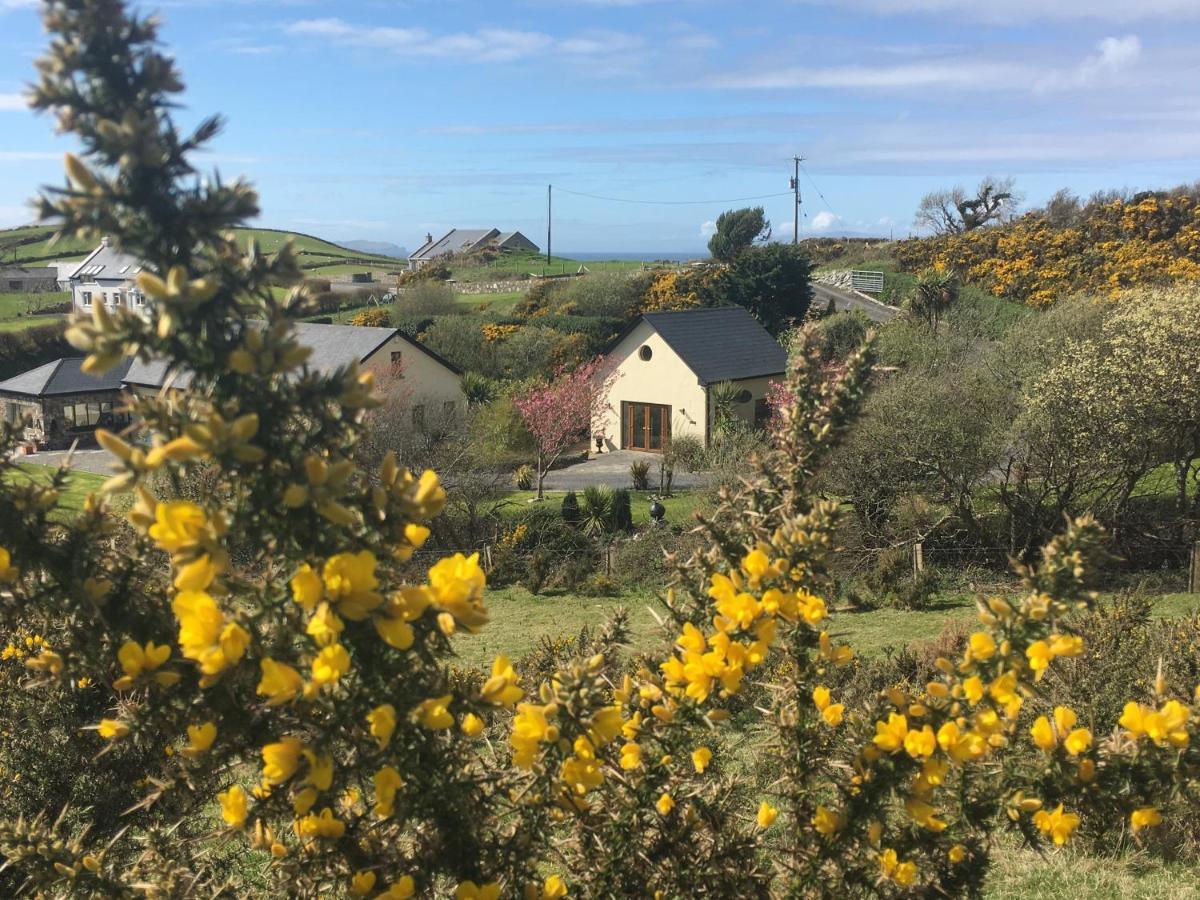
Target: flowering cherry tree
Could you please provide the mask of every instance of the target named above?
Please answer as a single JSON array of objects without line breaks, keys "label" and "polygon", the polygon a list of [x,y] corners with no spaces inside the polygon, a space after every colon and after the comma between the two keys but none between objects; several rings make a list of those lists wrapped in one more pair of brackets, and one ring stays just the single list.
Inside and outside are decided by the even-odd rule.
[{"label": "flowering cherry tree", "polygon": [[532,388],[516,399],[515,404],[526,427],[534,437],[537,449],[537,499],[544,499],[544,479],[550,468],[566,449],[578,440],[590,427],[594,418],[605,405],[616,373],[605,369],[602,358],[598,357],[570,371],[561,368],[551,381]]}]

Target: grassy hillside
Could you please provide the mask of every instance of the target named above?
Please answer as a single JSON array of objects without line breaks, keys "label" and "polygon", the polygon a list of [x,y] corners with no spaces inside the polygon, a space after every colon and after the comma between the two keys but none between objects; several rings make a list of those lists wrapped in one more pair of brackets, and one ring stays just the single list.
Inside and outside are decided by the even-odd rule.
[{"label": "grassy hillside", "polygon": [[[257,240],[261,249],[268,253],[277,252],[289,238],[301,256],[302,265],[327,263],[333,265],[356,264],[354,270],[377,266],[382,269],[395,269],[402,263],[389,257],[352,250],[310,235],[273,229],[238,229],[239,242],[245,247],[251,239]],[[43,264],[52,260],[70,260],[81,259],[95,247],[95,242],[71,239],[49,244],[54,230],[47,226],[27,226],[19,228],[0,230],[0,264]]]}]

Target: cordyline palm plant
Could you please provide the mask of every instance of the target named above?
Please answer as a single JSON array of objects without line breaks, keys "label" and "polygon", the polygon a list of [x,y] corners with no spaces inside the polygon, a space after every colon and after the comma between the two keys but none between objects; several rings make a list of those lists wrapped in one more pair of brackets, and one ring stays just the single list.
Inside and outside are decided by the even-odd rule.
[{"label": "cordyline palm plant", "polygon": [[[2,790],[50,813],[25,817],[0,809],[1,886],[9,893],[110,897],[227,895],[528,897],[953,895],[979,892],[995,828],[1011,824],[1032,844],[1066,843],[1081,820],[1136,831],[1158,825],[1165,809],[1195,797],[1199,766],[1193,698],[1168,697],[1165,679],[1129,704],[1111,736],[1094,736],[1069,708],[1030,717],[1048,667],[1087,651],[1067,615],[1094,602],[1085,578],[1100,535],[1085,519],[1048,546],[1020,601],[980,601],[980,627],[959,659],[938,660],[939,677],[917,690],[892,689],[852,707],[826,685],[854,654],[831,635],[823,592],[837,506],[811,492],[811,478],[859,405],[869,358],[860,350],[835,377],[823,372],[811,340],[798,346],[772,448],[701,524],[709,549],[681,562],[664,604],[671,645],[626,663],[614,650],[624,627],[612,628],[540,684],[526,684],[503,657],[486,677],[455,672],[449,636],[485,627],[484,576],[474,558],[443,559],[418,583],[406,582],[403,568],[445,500],[435,475],[402,472],[390,459],[368,474],[352,462],[373,397],[370,376],[353,368],[326,375],[308,370],[291,323],[307,307],[303,289],[275,294],[299,278],[289,249],[270,257],[239,248],[228,230],[256,211],[247,186],[197,182],[187,155],[217,130],[213,122],[180,139],[167,111],[180,86],[171,63],[154,48],[154,23],[127,16],[115,0],[61,0],[47,6],[55,41],[35,97],[83,142],[85,160],[69,159],[70,186],[43,201],[65,235],[105,235],[152,266],[138,281],[150,301],[147,318],[96,311],[70,331],[94,372],[128,355],[167,361],[177,386],[132,402],[148,445],[101,433],[121,470],[79,515],[52,521],[61,474],[49,486],[13,485],[9,427],[0,464],[0,607],[6,632],[27,638],[0,662],[23,658],[23,690],[41,706],[0,733],[0,761],[39,737],[39,722],[84,694],[98,710],[87,731],[70,737],[100,754],[81,778],[117,757],[134,773],[124,814],[52,809],[60,798],[22,795],[14,778]],[[172,499],[171,490],[202,465],[209,489],[199,502]],[[105,496],[131,495],[126,531]]]}]

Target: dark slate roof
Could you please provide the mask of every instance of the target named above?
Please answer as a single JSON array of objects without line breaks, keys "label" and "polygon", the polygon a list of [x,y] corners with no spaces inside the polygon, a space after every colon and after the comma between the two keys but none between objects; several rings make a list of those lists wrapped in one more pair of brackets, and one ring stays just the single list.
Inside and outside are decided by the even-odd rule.
[{"label": "dark slate roof", "polygon": [[703,384],[781,374],[787,370],[787,352],[745,308],[738,306],[728,307],[645,313],[642,317],[683,360]]},{"label": "dark slate roof", "polygon": [[91,254],[70,272],[68,277],[89,283],[100,279],[123,280],[132,280],[142,269],[144,264],[137,258],[124,253],[109,244],[106,238]]},{"label": "dark slate roof", "polygon": [[[459,369],[427,348],[392,328],[321,324],[300,322],[295,325],[300,344],[313,348],[308,361],[309,368],[322,374],[328,374],[353,362],[363,362],[394,337],[398,335],[460,375]],[[127,384],[160,388],[167,379],[167,364],[158,360],[148,363],[135,359],[124,380]],[[171,383],[172,387],[184,389],[190,385],[191,375],[187,372],[180,372]]]},{"label": "dark slate roof", "polygon": [[70,394],[113,391],[119,390],[130,366],[130,361],[126,360],[102,375],[94,376],[80,371],[84,358],[63,358],[20,374],[0,383],[0,393],[17,394],[32,397],[41,397]]}]

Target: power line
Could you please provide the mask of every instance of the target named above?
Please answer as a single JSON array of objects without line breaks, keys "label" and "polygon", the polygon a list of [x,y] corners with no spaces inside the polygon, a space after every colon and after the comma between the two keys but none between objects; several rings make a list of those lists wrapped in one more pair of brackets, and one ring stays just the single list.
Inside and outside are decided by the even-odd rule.
[{"label": "power line", "polygon": [[823,194],[817,186],[811,176],[802,165],[800,168],[808,179],[814,190],[825,204],[828,210],[835,215],[837,215],[828,202]]},{"label": "power line", "polygon": [[645,200],[641,199],[609,197],[571,190],[560,187],[559,192],[577,196],[609,202],[654,205],[705,205],[744,202],[767,199],[791,195],[791,191],[755,196],[725,199],[699,200],[684,201],[674,200]]}]

